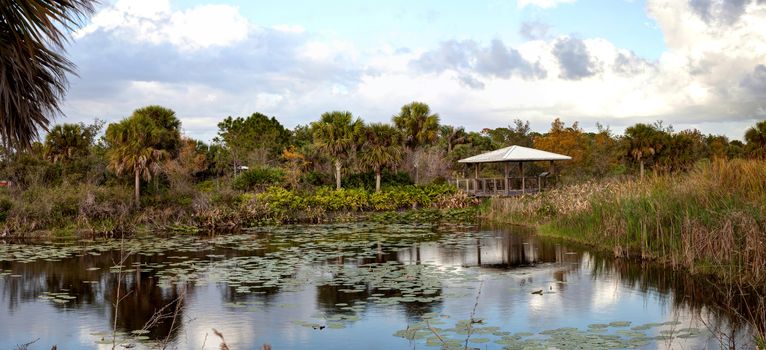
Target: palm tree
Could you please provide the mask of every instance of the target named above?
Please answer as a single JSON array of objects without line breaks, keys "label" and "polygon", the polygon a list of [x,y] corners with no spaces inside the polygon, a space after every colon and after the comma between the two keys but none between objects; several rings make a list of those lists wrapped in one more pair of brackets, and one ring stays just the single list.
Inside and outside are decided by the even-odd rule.
[{"label": "palm tree", "polygon": [[442,125],[439,129],[439,136],[447,145],[447,152],[448,154],[452,152],[453,147],[459,144],[463,144],[467,142],[468,136],[463,127],[456,127],[449,125]]},{"label": "palm tree", "polygon": [[77,158],[87,155],[94,136],[91,129],[81,124],[65,124],[61,125],[56,125],[46,136],[44,147],[44,158],[54,163],[68,163]]},{"label": "palm tree", "polygon": [[134,173],[135,196],[136,207],[140,204],[140,178],[149,181],[160,172],[160,164],[168,155],[168,151],[157,148],[161,141],[162,129],[158,127],[150,117],[138,114],[123,120],[119,123],[110,124],[106,131],[105,138],[109,148],[107,152],[109,163],[109,168],[119,176],[125,173]]},{"label": "palm tree", "polygon": [[156,105],[152,105],[137,109],[131,115],[143,115],[149,117],[160,130],[160,139],[156,148],[169,152],[171,156],[175,158],[179,153],[184,144],[180,132],[181,124],[180,120],[176,117],[175,112],[171,109]]},{"label": "palm tree", "polygon": [[403,106],[399,114],[393,117],[393,121],[395,125],[404,135],[404,144],[413,151],[414,155],[415,179],[415,183],[419,184],[419,174],[420,152],[422,147],[433,143],[438,138],[439,122],[439,118],[438,114],[431,114],[430,108],[427,104],[420,102],[413,102]]},{"label": "palm tree", "polygon": [[401,135],[398,130],[387,124],[377,123],[367,126],[363,133],[364,141],[362,148],[360,159],[362,163],[370,167],[375,171],[376,181],[376,192],[380,192],[381,182],[381,173],[383,168],[394,166],[401,160],[403,152],[400,139]]},{"label": "palm tree", "polygon": [[363,125],[360,119],[354,119],[352,112],[344,111],[335,111],[323,113],[319,121],[312,124],[314,143],[318,151],[324,153],[330,157],[334,164],[335,169],[336,189],[341,189],[341,168],[343,163],[356,145],[356,138]]},{"label": "palm tree", "polygon": [[662,138],[663,132],[648,124],[639,123],[627,128],[625,132],[625,140],[629,155],[640,164],[640,176],[643,180],[644,174],[644,168],[646,159],[653,156],[661,150],[664,145]]},{"label": "palm tree", "polygon": [[46,129],[52,115],[60,112],[60,103],[68,85],[67,74],[73,74],[75,67],[63,54],[66,40],[66,32],[74,30],[84,16],[93,12],[95,0],[17,0],[15,1],[3,1],[0,6],[0,137],[6,146],[29,148],[33,140],[38,137],[38,129]]},{"label": "palm tree", "polygon": [[745,136],[745,140],[747,143],[747,148],[754,156],[762,158],[766,158],[766,121],[762,121],[753,126],[746,130]]}]

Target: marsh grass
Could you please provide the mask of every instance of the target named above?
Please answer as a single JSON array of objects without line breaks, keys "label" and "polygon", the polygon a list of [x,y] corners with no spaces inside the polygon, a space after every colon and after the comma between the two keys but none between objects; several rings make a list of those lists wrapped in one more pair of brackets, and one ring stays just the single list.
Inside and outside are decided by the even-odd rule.
[{"label": "marsh grass", "polygon": [[724,160],[699,164],[686,174],[656,175],[643,180],[621,179],[598,183],[593,182],[562,188],[538,195],[519,198],[493,199],[488,210],[488,217],[496,221],[539,225],[541,233],[564,237],[611,250],[619,257],[636,257],[658,261],[686,269],[693,273],[711,273],[735,282],[757,285],[766,279],[766,162],[751,160]]},{"label": "marsh grass", "polygon": [[[716,303],[723,309],[736,313],[738,321],[749,326],[756,349],[766,349],[766,162],[753,160],[723,160],[699,164],[686,174],[656,175],[643,180],[621,179],[598,183],[588,183],[561,188],[535,196],[492,200],[487,210],[487,216],[495,221],[537,225],[541,234],[565,238],[612,251],[615,256],[652,260],[699,275],[712,276],[721,283],[711,283],[713,290],[707,292],[725,296]],[[722,346],[734,339],[721,332],[720,337]]]}]

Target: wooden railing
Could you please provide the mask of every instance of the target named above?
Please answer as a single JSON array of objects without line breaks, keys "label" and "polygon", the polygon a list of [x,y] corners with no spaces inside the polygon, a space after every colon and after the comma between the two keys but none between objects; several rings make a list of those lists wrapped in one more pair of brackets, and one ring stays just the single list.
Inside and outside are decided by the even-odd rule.
[{"label": "wooden railing", "polygon": [[536,193],[542,191],[544,187],[545,181],[545,177],[510,177],[506,178],[475,178],[453,179],[448,183],[455,185],[458,189],[470,194],[481,197],[488,196],[511,196],[523,194]]}]

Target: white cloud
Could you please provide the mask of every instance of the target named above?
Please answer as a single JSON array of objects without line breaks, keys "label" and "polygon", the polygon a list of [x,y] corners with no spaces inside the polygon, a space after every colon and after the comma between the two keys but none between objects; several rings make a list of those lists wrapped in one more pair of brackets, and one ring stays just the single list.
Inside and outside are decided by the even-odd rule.
[{"label": "white cloud", "polygon": [[228,46],[246,39],[249,31],[249,24],[236,7],[225,5],[202,5],[183,11],[172,11],[169,0],[119,0],[114,5],[104,8],[93,17],[90,24],[74,34],[79,39],[92,34],[99,30],[111,32],[121,39],[135,42],[156,44],[169,43],[181,49],[190,51],[219,46]]},{"label": "white cloud", "polygon": [[[416,100],[427,102],[447,122],[475,129],[507,125],[513,118],[530,119],[534,128],[543,129],[558,115],[568,122],[579,120],[585,128],[599,122],[619,129],[634,122],[662,120],[680,127],[698,127],[707,132],[722,132],[740,138],[745,126],[766,113],[766,2],[749,2],[742,9],[709,7],[695,9],[686,1],[648,0],[647,9],[665,35],[666,50],[657,61],[649,61],[602,38],[552,37],[543,35],[514,46],[500,40],[449,40],[420,48],[403,48],[384,42],[376,48],[362,51],[342,37],[314,34],[295,24],[264,27],[248,22],[234,6],[204,5],[185,10],[172,10],[167,0],[143,1],[120,1],[101,10],[81,32],[71,52],[83,78],[74,80],[66,105],[67,114],[83,121],[98,117],[114,120],[145,104],[162,104],[176,110],[189,134],[207,140],[215,134],[215,121],[230,115],[248,115],[256,111],[276,116],[289,127],[314,121],[323,111],[339,109],[351,111],[369,121],[387,121],[403,104]],[[562,1],[520,1],[518,5],[552,6]]]},{"label": "white cloud", "polygon": [[556,7],[562,4],[569,3],[573,3],[577,0],[518,0],[517,5],[520,9],[521,8],[529,6],[534,6],[547,9]]}]

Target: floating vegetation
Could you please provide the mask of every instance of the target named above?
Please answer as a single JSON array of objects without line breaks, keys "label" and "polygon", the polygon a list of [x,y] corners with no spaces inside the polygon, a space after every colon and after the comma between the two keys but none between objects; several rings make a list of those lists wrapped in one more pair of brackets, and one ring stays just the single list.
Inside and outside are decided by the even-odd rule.
[{"label": "floating vegetation", "polygon": [[[373,309],[416,309],[443,302],[447,299],[473,298],[482,284],[489,281],[514,281],[512,289],[506,284],[501,290],[507,294],[539,301],[555,298],[565,286],[576,285],[578,281],[562,281],[539,277],[540,268],[558,271],[571,265],[537,264],[512,270],[484,269],[457,264],[441,264],[411,253],[427,244],[436,244],[440,249],[453,250],[475,249],[481,240],[498,237],[493,231],[477,231],[466,225],[351,223],[329,225],[264,227],[249,229],[244,233],[205,238],[183,235],[158,240],[152,237],[137,237],[123,240],[95,240],[76,243],[31,245],[13,244],[0,245],[0,262],[30,263],[37,261],[57,261],[77,257],[82,262],[78,269],[87,278],[79,285],[89,289],[107,276],[112,279],[118,274],[150,277],[159,287],[220,285],[225,288],[229,297],[222,305],[228,313],[265,313],[274,308],[286,313],[303,307],[284,300],[267,303],[264,294],[299,292],[312,287],[332,295],[332,299],[319,302],[318,311],[309,318],[305,314],[288,324],[311,331],[331,332],[351,327]],[[584,348],[593,349],[638,348],[661,340],[693,338],[706,333],[698,329],[678,327],[676,322],[650,323],[633,326],[631,321],[616,321],[591,324],[584,328],[554,328],[515,333],[477,318],[461,320],[465,315],[446,314],[429,310],[418,315],[419,320],[396,332],[395,336],[431,347],[450,349],[497,347],[512,349]],[[77,297],[64,290],[40,293],[39,299],[66,306],[77,301]],[[117,344],[132,344],[150,341],[150,332],[145,329],[118,334]],[[96,344],[112,344],[111,334],[93,333]],[[123,262],[102,263],[120,255],[120,251],[133,257]],[[23,277],[10,270],[0,270],[0,277]],[[522,249],[531,249],[529,242],[520,242]],[[397,255],[409,254],[409,260]]]},{"label": "floating vegetation", "polygon": [[57,304],[66,304],[71,302],[77,299],[77,297],[70,294],[66,292],[43,292],[38,298],[42,300],[47,300]]},{"label": "floating vegetation", "polygon": [[[429,320],[408,325],[406,329],[398,331],[393,335],[411,341],[425,340],[425,346],[440,347],[444,349],[464,349],[465,342],[479,344],[491,342],[501,346],[505,349],[595,349],[595,350],[640,348],[648,345],[655,341],[677,338],[688,338],[700,336],[707,333],[695,328],[690,328],[679,330],[662,330],[658,336],[652,336],[643,332],[626,330],[615,330],[611,332],[614,328],[626,327],[627,321],[617,321],[606,324],[591,324],[584,330],[572,327],[551,329],[541,331],[537,334],[526,332],[513,333],[501,331],[498,327],[486,326],[468,326],[472,323],[468,320],[459,320],[452,328],[435,328]],[[483,337],[468,338],[469,331],[473,334],[483,334]]]}]

